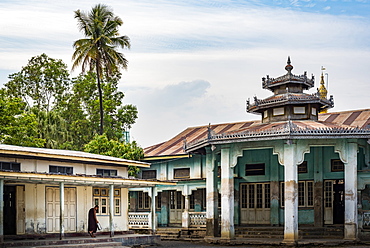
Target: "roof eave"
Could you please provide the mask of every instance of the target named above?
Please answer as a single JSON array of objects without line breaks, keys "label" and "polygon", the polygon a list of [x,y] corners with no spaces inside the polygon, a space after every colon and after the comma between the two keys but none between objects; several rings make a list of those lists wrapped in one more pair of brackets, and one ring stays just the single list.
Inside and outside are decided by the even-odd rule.
[{"label": "roof eave", "polygon": [[44,173],[24,172],[0,171],[0,178],[5,180],[21,182],[41,183],[50,184],[58,184],[61,182],[65,182],[66,184],[81,185],[85,186],[90,185],[114,185],[118,187],[153,187],[157,185],[175,185],[175,183],[173,182],[155,181],[139,179],[123,178],[99,177],[93,176],[71,175],[64,175]]},{"label": "roof eave", "polygon": [[180,154],[176,155],[170,155],[154,156],[148,156],[143,158],[142,161],[146,161],[161,160],[175,159],[180,158],[188,158],[192,156],[193,155],[187,154]]},{"label": "roof eave", "polygon": [[185,150],[190,153],[207,146],[212,145],[234,143],[251,142],[255,141],[278,140],[284,140],[291,139],[289,140],[300,139],[349,139],[353,138],[360,139],[370,139],[370,132],[366,134],[360,134],[362,133],[357,134],[353,133],[345,134],[339,134],[327,132],[326,134],[322,133],[293,133],[295,134],[287,133],[271,135],[265,135],[257,136],[255,135],[247,137],[242,137],[238,134],[230,135],[235,137],[216,138],[206,139],[196,144],[188,146]]},{"label": "roof eave", "polygon": [[26,151],[12,150],[0,149],[0,155],[7,156],[16,156],[26,158],[31,158],[43,160],[54,160],[69,161],[77,163],[92,163],[105,164],[123,166],[150,167],[150,163],[128,160],[120,159],[113,157],[111,161],[108,156],[103,156],[107,159],[101,158],[86,157],[78,156],[73,156],[57,154],[45,153]]}]

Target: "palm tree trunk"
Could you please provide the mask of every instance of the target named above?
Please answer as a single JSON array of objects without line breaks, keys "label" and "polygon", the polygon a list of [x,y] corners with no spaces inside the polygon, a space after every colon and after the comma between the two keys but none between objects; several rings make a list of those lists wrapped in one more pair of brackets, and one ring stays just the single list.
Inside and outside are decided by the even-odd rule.
[{"label": "palm tree trunk", "polygon": [[104,132],[103,123],[103,105],[102,92],[100,79],[100,75],[98,66],[96,66],[97,76],[98,91],[99,97],[99,101],[100,117],[100,134],[101,136]]}]

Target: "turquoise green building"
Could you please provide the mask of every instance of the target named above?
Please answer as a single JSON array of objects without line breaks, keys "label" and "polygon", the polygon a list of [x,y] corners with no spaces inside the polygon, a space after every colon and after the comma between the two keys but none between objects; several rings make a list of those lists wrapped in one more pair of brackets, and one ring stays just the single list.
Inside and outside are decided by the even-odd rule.
[{"label": "turquoise green building", "polygon": [[[225,240],[235,239],[235,226],[284,226],[284,242],[293,243],[297,241],[299,226],[325,227],[331,225],[341,226],[344,230],[344,239],[356,240],[365,229],[370,226],[370,170],[369,166],[370,156],[370,109],[338,112],[328,112],[334,105],[333,96],[327,97],[323,75],[317,93],[309,94],[304,91],[314,87],[314,77],[308,77],[306,71],[301,75],[293,75],[290,58],[288,58],[285,75],[276,78],[266,77],[262,79],[262,87],[273,92],[270,97],[263,99],[254,97],[253,101],[247,100],[247,112],[259,115],[259,120],[192,127],[188,128],[169,140],[145,149],[145,161],[151,163],[150,168],[143,169],[141,175],[142,179],[156,179],[176,182],[176,186],[156,186],[154,190],[139,188],[130,190],[130,212],[139,215],[151,211],[155,205],[155,227],[206,227],[206,238],[219,236]],[[155,196],[155,204],[150,203]]]}]

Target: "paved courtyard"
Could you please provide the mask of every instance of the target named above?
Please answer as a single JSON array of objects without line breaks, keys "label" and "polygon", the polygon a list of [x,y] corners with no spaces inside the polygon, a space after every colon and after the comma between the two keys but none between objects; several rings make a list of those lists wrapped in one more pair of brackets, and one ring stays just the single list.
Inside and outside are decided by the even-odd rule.
[{"label": "paved courtyard", "polygon": [[[161,242],[156,245],[152,246],[149,247],[152,248],[152,247],[159,248],[190,248],[207,248],[211,247],[220,248],[241,247],[246,248],[253,248],[257,247],[262,248],[276,247],[280,247],[282,248],[284,246],[273,246],[265,245],[267,246],[260,245],[256,246],[250,245],[236,245],[231,246],[225,245],[221,245],[209,244],[205,242],[199,241],[159,241]],[[351,244],[353,245],[333,246],[328,245],[330,246],[325,245],[319,246],[298,246],[301,247],[325,247],[329,248],[340,247],[348,247],[365,248],[369,248],[370,246],[370,245],[358,244],[360,245],[355,245]]]}]

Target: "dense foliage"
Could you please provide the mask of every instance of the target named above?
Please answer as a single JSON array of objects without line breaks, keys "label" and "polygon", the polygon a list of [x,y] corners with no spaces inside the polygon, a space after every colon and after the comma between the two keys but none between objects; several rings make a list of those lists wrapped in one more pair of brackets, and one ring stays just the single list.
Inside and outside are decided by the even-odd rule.
[{"label": "dense foliage", "polygon": [[[140,149],[135,141],[131,143],[124,143],[114,140],[109,140],[105,134],[102,135],[96,135],[89,143],[85,145],[84,151],[92,153],[110,156],[132,160],[139,160],[144,157],[143,149]],[[129,166],[129,176],[136,176],[139,171],[138,167]]]},{"label": "dense foliage", "polygon": [[[105,112],[104,119],[106,124],[103,139],[97,139],[95,135],[100,133],[99,97],[96,74],[92,72],[83,73],[75,78],[70,78],[66,65],[60,60],[50,58],[45,54],[31,58],[27,65],[18,72],[10,75],[9,80],[0,91],[0,142],[6,144],[61,149],[80,150],[131,159],[141,159],[143,151],[135,142],[127,143],[123,140],[124,132],[129,130],[136,120],[138,112],[136,106],[123,104],[124,94],[117,89],[121,74],[117,72],[108,77],[104,76],[101,83],[101,87],[103,94],[103,108]],[[111,154],[106,150],[101,153],[91,148],[94,144],[99,147],[96,142],[110,143],[112,148]]]}]

